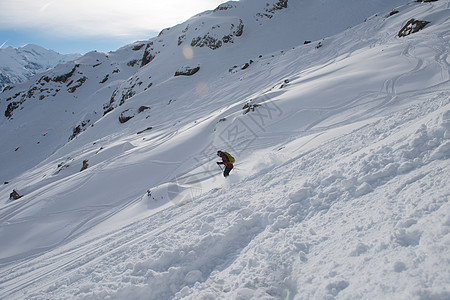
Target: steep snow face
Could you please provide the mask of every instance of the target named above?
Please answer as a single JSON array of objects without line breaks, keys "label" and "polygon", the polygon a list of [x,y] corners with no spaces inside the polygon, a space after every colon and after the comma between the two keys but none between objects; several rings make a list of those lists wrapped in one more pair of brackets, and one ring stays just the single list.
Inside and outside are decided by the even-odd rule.
[{"label": "steep snow face", "polygon": [[[2,146],[2,174],[7,182],[0,186],[0,239],[8,242],[0,248],[0,297],[16,299],[82,298],[145,299],[365,299],[448,299],[449,208],[450,66],[448,59],[449,2],[413,3],[398,7],[375,0],[370,15],[353,16],[366,8],[357,1],[348,1],[354,15],[345,17],[346,7],[336,6],[333,14],[342,14],[342,33],[311,38],[312,43],[279,34],[285,28],[303,34],[300,14],[312,18],[307,12],[311,8],[324,22],[332,15],[323,1],[268,1],[268,5],[251,0],[226,3],[161,33],[157,38],[127,46],[109,55],[94,52],[48,72],[11,91],[4,92],[0,104],[3,112],[14,102],[20,104],[1,120],[1,139],[24,147]],[[214,155],[218,149],[230,152],[237,160],[230,177],[224,180]],[[400,32],[412,19],[429,22],[419,31],[400,37]],[[52,95],[39,100],[46,92],[33,87],[53,89]],[[21,198],[8,200],[14,188]],[[360,18],[360,24],[345,23]],[[37,111],[46,119],[34,117]]]},{"label": "steep snow face", "polygon": [[[407,1],[399,0],[388,3],[384,1],[374,1],[369,4],[364,4],[354,0],[348,0],[346,5],[336,4],[332,1],[304,2],[280,0],[264,1],[233,1],[222,4],[217,9],[200,14],[179,25],[163,30],[158,37],[146,42],[138,42],[108,54],[90,52],[75,62],[69,63],[32,78],[27,82],[0,94],[0,104],[2,131],[9,143],[3,143],[0,147],[6,162],[0,173],[0,181],[7,181],[38,163],[84,131],[88,129],[105,114],[124,104],[129,99],[139,94],[153,101],[166,103],[182,96],[186,79],[174,79],[174,75],[184,70],[199,70],[205,79],[211,74],[234,72],[247,68],[254,62],[280,51],[286,51],[307,41],[314,41],[314,46],[319,46],[319,40],[362,22],[366,18],[378,12],[387,12]],[[195,89],[201,96],[211,92],[214,86],[207,86],[207,81],[196,80]],[[140,107],[133,107],[124,114],[134,114]],[[247,90],[245,94],[236,95],[236,99],[242,99],[250,94]]]},{"label": "steep snow face", "polygon": [[138,70],[143,53],[143,43],[138,42],[122,48],[113,53],[91,52],[72,62],[61,64],[46,72],[31,77],[30,81],[17,85],[13,88],[3,92],[0,101],[0,107],[3,114],[0,122],[3,129],[2,136],[8,143],[2,143],[1,152],[5,155],[11,154],[15,156],[12,160],[6,159],[2,165],[2,181],[6,181],[41,161],[91,126],[103,116],[103,105],[108,102],[116,87]]},{"label": "steep snow face", "polygon": [[0,49],[0,90],[3,90],[7,86],[9,86],[26,81],[32,76],[54,67],[59,64],[71,61],[81,56],[80,54],[68,54],[64,55],[51,50],[46,49],[36,45],[29,44],[18,48],[8,47],[4,49]]}]

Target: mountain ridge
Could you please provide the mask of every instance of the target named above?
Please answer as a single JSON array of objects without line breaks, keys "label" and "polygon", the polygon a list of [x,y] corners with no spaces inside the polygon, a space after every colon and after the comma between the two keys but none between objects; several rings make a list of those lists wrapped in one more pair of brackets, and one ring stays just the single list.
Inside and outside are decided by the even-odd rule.
[{"label": "mountain ridge", "polygon": [[30,44],[16,48],[10,46],[0,50],[0,90],[3,90],[5,87],[26,81],[32,76],[38,73],[44,72],[49,69],[54,67],[59,64],[71,61],[81,56],[81,54],[60,54],[52,50],[49,50],[37,45],[31,44]]},{"label": "mountain ridge", "polygon": [[[348,0],[350,7],[327,6],[327,1],[287,2],[287,8],[271,10],[282,1],[248,1],[229,2],[164,31],[154,39],[134,43],[109,54],[94,52],[43,74],[0,95],[0,111],[6,112],[10,103],[19,104],[0,120],[0,134],[8,143],[0,148],[2,161],[0,193],[0,238],[9,243],[0,249],[0,296],[14,299],[89,298],[136,299],[310,299],[401,298],[415,299],[448,298],[449,191],[450,123],[448,42],[449,6],[447,0],[427,3],[373,1],[374,12],[359,15],[367,3]],[[328,20],[338,15],[335,35],[309,37],[299,24],[310,16]],[[217,150],[228,151],[236,158],[235,168],[225,180],[215,162]],[[330,31],[328,22],[316,22],[317,33]],[[344,16],[352,12],[357,23],[349,27]],[[412,19],[428,23],[417,32]],[[7,198],[13,190],[23,197],[14,201]]]},{"label": "mountain ridge", "polygon": [[[315,46],[320,46],[318,39],[325,38],[327,31],[335,32],[346,28],[354,23],[355,17],[338,21],[339,26],[326,24],[336,22],[327,15],[339,12],[346,13],[347,9],[340,6],[325,6],[321,4],[313,4],[314,9],[325,9],[323,15],[324,25],[315,33],[303,38],[291,39],[281,38],[282,35],[271,33],[271,43],[264,42],[265,38],[264,26],[270,26],[276,19],[279,29],[296,36],[297,29],[287,24],[299,16],[288,11],[298,12],[302,11],[296,2],[290,3],[290,10],[286,8],[288,1],[275,1],[271,4],[243,1],[235,2],[231,1],[219,6],[216,10],[205,12],[193,17],[184,23],[161,31],[160,35],[147,42],[136,42],[108,54],[90,52],[71,63],[63,65],[33,78],[29,83],[25,83],[5,92],[0,95],[0,108],[8,120],[25,107],[27,99],[39,99],[44,107],[47,99],[91,98],[99,99],[96,93],[102,93],[102,98],[93,110],[88,112],[82,110],[69,117],[72,121],[68,128],[63,128],[65,137],[60,136],[55,148],[60,146],[91,126],[106,113],[123,104],[137,93],[147,92],[162,82],[169,80],[181,68],[197,68],[203,59],[202,70],[217,63],[213,57],[224,51],[235,51],[235,56],[231,58],[226,70],[238,70],[258,60],[263,53],[271,53],[288,49],[304,43],[308,37],[317,40]],[[360,8],[366,15],[376,13],[378,5],[372,4]],[[241,26],[242,18],[233,14],[237,8],[247,18]],[[385,6],[391,9],[406,1],[398,1]],[[55,121],[47,123],[42,130],[56,127]],[[302,17],[306,18],[306,23],[311,23],[309,14],[302,12]],[[91,88],[90,95],[82,95],[88,84]],[[349,0],[349,6],[358,5],[356,0]],[[150,69],[164,70],[152,75]],[[243,54],[238,50],[241,46],[248,50]],[[43,131],[34,131],[36,139]],[[85,72],[93,73],[92,77],[81,74]],[[142,79],[138,78],[142,72],[147,72]],[[284,13],[287,17],[278,17],[280,13]],[[233,35],[236,43],[244,45],[233,45]],[[186,51],[196,55],[186,56]],[[75,110],[74,106],[63,111]],[[248,38],[246,31],[252,31]],[[26,154],[24,159],[32,157]],[[171,61],[170,67],[165,66]],[[310,32],[309,27],[304,32]],[[23,146],[17,145],[14,149]]]}]

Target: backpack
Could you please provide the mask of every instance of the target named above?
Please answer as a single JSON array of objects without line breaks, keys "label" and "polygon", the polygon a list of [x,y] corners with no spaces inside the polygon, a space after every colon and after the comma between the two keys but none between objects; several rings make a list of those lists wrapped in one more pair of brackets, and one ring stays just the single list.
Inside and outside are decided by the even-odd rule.
[{"label": "backpack", "polygon": [[227,157],[230,163],[233,164],[235,163],[235,158],[230,154],[226,152],[223,152]]}]

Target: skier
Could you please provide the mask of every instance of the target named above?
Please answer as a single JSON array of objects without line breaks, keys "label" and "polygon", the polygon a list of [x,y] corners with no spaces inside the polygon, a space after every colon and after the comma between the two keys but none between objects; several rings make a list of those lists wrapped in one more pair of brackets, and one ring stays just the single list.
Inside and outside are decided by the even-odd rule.
[{"label": "skier", "polygon": [[217,153],[218,156],[222,158],[222,162],[217,162],[218,165],[222,165],[221,164],[225,165],[225,169],[223,173],[224,177],[230,176],[229,175],[230,172],[233,168],[233,164],[235,161],[235,160],[229,153],[225,152],[223,152],[219,150]]}]

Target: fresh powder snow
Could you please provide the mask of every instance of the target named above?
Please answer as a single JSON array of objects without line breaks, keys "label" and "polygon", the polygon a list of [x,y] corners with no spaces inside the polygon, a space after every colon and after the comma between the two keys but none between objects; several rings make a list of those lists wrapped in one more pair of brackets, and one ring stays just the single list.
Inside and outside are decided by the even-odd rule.
[{"label": "fresh powder snow", "polygon": [[[450,257],[450,118],[449,1],[346,1],[243,0],[226,2],[214,10],[201,13],[147,41],[139,41],[110,53],[93,52],[30,78],[0,93],[0,158],[0,299],[450,299],[449,261]],[[226,179],[218,165],[217,150],[227,151],[236,158],[235,167]]]}]

